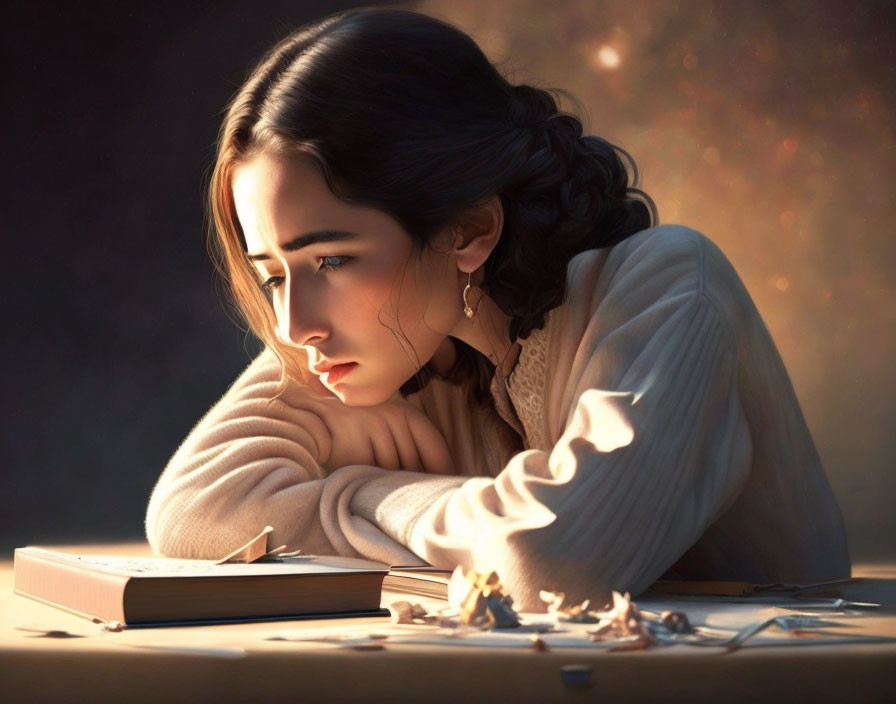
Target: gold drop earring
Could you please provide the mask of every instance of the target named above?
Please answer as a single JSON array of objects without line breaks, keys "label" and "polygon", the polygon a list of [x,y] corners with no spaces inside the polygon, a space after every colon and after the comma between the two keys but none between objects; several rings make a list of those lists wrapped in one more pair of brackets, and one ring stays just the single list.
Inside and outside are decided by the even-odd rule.
[{"label": "gold drop earring", "polygon": [[473,272],[468,272],[468,282],[463,291],[462,296],[464,304],[464,312],[467,317],[471,319],[475,316],[475,312],[469,304],[467,298],[468,292],[471,287],[471,273]]}]

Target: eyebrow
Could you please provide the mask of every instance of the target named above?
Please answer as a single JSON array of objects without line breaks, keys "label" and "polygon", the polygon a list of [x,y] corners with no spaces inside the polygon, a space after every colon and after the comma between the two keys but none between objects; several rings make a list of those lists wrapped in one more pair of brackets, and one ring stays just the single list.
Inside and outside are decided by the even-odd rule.
[{"label": "eyebrow", "polygon": [[[331,230],[323,230],[300,235],[281,245],[281,249],[287,252],[293,252],[314,244],[325,242],[330,242],[357,239],[358,235],[347,231]],[[246,254],[247,258],[250,262],[268,260],[272,259],[271,255],[264,253]]]}]

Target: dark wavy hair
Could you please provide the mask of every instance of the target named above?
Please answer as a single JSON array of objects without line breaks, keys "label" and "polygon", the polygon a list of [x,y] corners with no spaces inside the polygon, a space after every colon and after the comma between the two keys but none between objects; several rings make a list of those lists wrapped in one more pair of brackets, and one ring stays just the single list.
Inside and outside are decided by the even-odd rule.
[{"label": "dark wavy hair", "polygon": [[[508,82],[469,36],[446,22],[415,12],[378,8],[348,10],[295,32],[268,52],[233,99],[221,129],[217,160],[210,184],[210,205],[214,224],[211,250],[249,327],[282,360],[284,385],[288,377],[307,380],[307,357],[277,338],[272,309],[245,254],[245,245],[232,198],[233,169],[259,152],[310,155],[318,164],[333,194],[346,202],[372,206],[392,216],[412,237],[417,254],[468,209],[497,193],[505,210],[502,237],[484,265],[483,289],[511,319],[511,341],[528,336],[565,297],[567,265],[572,257],[585,250],[611,246],[657,222],[655,204],[638,186],[637,166],[627,152],[597,136],[584,136],[580,119],[558,109],[557,95],[567,94]],[[458,383],[472,379],[472,396],[483,403],[494,368],[485,356],[459,340],[453,340],[459,354],[447,378]],[[424,387],[433,373],[428,363],[400,389],[406,395]],[[631,178],[621,156],[632,166]]]}]

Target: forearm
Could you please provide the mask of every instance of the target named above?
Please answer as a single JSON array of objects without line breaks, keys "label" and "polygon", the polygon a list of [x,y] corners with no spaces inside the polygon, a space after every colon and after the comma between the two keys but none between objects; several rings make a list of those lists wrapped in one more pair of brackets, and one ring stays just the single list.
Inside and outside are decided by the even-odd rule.
[{"label": "forearm", "polygon": [[355,490],[364,482],[405,469],[432,472],[450,472],[451,459],[443,438],[420,412],[398,399],[376,407],[355,409],[344,406],[338,399],[314,397],[307,389],[292,384],[279,398],[273,398],[278,388],[279,364],[268,352],[256,360],[196,426],[169,462],[152,494],[146,517],[147,537],[156,551],[166,555],[209,558],[223,555],[270,524],[274,530],[271,540],[306,552],[365,556],[407,562],[415,558],[368,522],[351,517],[345,510]]},{"label": "forearm", "polygon": [[[156,553],[170,556],[209,559],[223,556],[255,535],[267,524],[273,527],[269,545],[286,545],[290,550],[300,549],[307,554],[336,554],[377,559],[390,564],[413,564],[420,560],[371,522],[349,510],[352,498],[361,487],[389,477],[405,477],[411,474],[362,465],[348,466],[320,479],[304,479],[301,470],[283,460],[267,457],[245,463],[239,462],[230,470],[218,472],[206,465],[177,473],[178,479],[166,485],[160,482],[153,495],[147,514],[147,536]],[[219,476],[210,482],[210,474]]]},{"label": "forearm", "polygon": [[155,552],[164,556],[209,559],[221,557],[254,536],[267,524],[275,530],[270,539],[275,545],[286,544],[291,548],[319,554],[336,553],[320,521],[318,506],[325,479],[303,480],[295,466],[278,459],[264,459],[229,469],[228,458],[198,465],[192,471],[171,464],[154,490],[147,510],[146,525],[147,537]]}]

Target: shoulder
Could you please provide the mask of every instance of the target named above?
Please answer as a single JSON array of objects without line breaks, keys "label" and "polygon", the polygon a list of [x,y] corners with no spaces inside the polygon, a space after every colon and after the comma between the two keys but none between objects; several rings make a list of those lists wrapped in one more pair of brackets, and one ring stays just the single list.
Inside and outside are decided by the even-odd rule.
[{"label": "shoulder", "polygon": [[657,365],[681,345],[677,343],[701,330],[719,329],[721,346],[733,350],[731,330],[720,307],[712,300],[708,263],[723,256],[707,237],[692,228],[679,225],[665,225],[641,231],[612,247],[579,252],[569,263],[566,295],[562,304],[550,312],[544,328],[535,331],[524,342],[517,367],[520,375],[529,379],[546,377],[544,392],[548,430],[545,436],[556,439],[567,421],[571,401],[578,397],[574,391],[584,383],[607,389],[615,389],[637,359],[642,364]]},{"label": "shoulder", "polygon": [[685,225],[669,224],[642,230],[611,248],[586,250],[573,257],[568,268],[568,291],[574,294],[597,290],[604,291],[647,287],[665,289],[674,285],[700,287],[705,284],[705,264],[707,259],[725,258],[707,236]]},{"label": "shoulder", "polygon": [[644,229],[611,248],[585,250],[571,259],[568,268],[565,304],[594,313],[599,306],[635,310],[659,300],[691,295],[703,296],[716,304],[729,297],[731,288],[742,289],[739,278],[724,254],[707,236],[692,228],[676,223]]},{"label": "shoulder", "polygon": [[644,315],[686,306],[690,304],[709,305],[724,319],[733,315],[732,300],[742,299],[745,293],[736,273],[718,247],[705,234],[684,225],[668,224],[642,230],[612,247],[582,251],[571,259],[568,268],[566,293],[563,303],[549,314],[545,334],[563,337],[567,343],[578,336],[589,337],[599,330],[606,334]]}]

